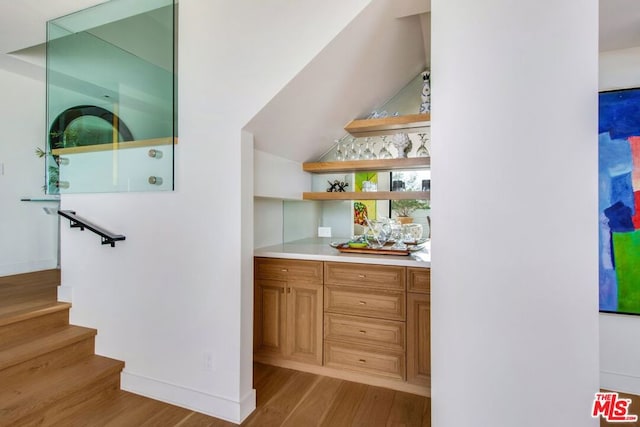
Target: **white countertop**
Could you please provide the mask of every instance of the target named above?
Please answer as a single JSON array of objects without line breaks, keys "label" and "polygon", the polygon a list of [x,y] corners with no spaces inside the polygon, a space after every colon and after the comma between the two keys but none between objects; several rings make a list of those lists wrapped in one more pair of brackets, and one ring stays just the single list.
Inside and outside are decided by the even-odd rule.
[{"label": "white countertop", "polygon": [[282,258],[306,260],[347,262],[356,263],[392,265],[430,268],[430,241],[426,242],[423,250],[412,253],[406,256],[388,255],[353,254],[342,253],[329,245],[332,241],[345,242],[349,239],[329,238],[308,238],[287,243],[255,249],[254,255],[259,257]]}]

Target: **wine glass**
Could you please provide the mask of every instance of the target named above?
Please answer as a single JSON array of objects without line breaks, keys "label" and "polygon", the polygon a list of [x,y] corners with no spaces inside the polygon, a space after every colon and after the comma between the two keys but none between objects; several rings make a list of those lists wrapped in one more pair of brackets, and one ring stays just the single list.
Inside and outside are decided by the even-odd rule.
[{"label": "wine glass", "polygon": [[356,147],[356,140],[353,136],[349,141],[350,147],[348,150],[348,154],[347,159],[350,160],[357,160],[359,159],[359,155],[358,151]]},{"label": "wine glass", "polygon": [[371,139],[372,138],[369,137],[365,138],[365,149],[363,153],[362,154],[362,159],[367,160],[376,159],[377,157],[375,153],[371,150]]},{"label": "wine glass", "polygon": [[420,133],[419,136],[421,141],[421,145],[419,147],[416,152],[416,156],[419,157],[430,157],[430,153],[427,147],[426,148],[426,143],[428,139],[428,137],[426,133]]},{"label": "wine glass", "polygon": [[342,145],[340,140],[336,138],[335,143],[336,143],[335,148],[335,160],[337,161],[341,161],[345,160],[345,154],[342,150]]},{"label": "wine glass", "polygon": [[386,136],[382,136],[382,147],[378,155],[378,158],[383,159],[389,159],[394,158],[388,148],[390,143],[388,140],[388,136],[384,135]]}]

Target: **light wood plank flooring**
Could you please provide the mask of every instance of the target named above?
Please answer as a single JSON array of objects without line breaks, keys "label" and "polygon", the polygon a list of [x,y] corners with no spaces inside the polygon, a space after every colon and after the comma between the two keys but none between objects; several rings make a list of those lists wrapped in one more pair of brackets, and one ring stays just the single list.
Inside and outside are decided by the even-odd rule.
[{"label": "light wood plank flooring", "polygon": [[[619,393],[620,398],[626,398],[632,400],[630,405],[629,414],[638,415],[640,420],[640,396],[629,394],[623,393]],[[609,423],[602,419],[601,418],[600,425],[601,427],[608,426],[613,426],[636,427],[640,427],[640,421],[629,423],[631,422],[626,422],[622,423],[618,422],[613,422]],[[611,391],[609,390],[602,390],[605,391]]]},{"label": "light wood plank flooring", "polygon": [[[255,363],[254,382],[257,393],[257,410],[241,425],[267,427],[283,426],[294,427],[323,426],[339,427],[344,426],[417,426],[430,426],[430,399],[424,397],[396,391]],[[72,427],[106,426],[123,427],[155,426],[160,427],[229,427],[235,424],[119,390],[115,395],[98,401],[56,424]]]}]

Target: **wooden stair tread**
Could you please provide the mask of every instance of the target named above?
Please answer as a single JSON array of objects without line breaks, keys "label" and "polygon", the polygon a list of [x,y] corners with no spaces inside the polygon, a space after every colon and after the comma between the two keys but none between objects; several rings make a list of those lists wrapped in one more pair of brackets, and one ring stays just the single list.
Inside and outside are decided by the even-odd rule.
[{"label": "wooden stair tread", "polygon": [[26,338],[23,342],[14,343],[9,345],[4,348],[0,347],[0,371],[14,365],[67,346],[80,341],[94,337],[97,333],[96,329],[86,328],[72,325],[68,325],[45,333],[39,336],[31,337]]},{"label": "wooden stair tread", "polygon": [[97,382],[120,373],[124,366],[123,362],[108,358],[94,355],[86,358],[76,364],[53,371],[33,379],[12,384],[4,384],[0,391],[0,425],[14,425],[22,419],[45,410],[53,405],[70,397]]},{"label": "wooden stair tread", "polygon": [[45,270],[0,277],[0,290],[7,286],[20,286],[47,285],[58,286],[61,282],[61,275],[59,269],[51,269],[49,270]]},{"label": "wooden stair tread", "polygon": [[18,304],[8,307],[0,307],[0,326],[8,325],[26,320],[60,311],[71,309],[71,304],[62,302],[40,303],[42,302],[32,302],[30,303]]}]

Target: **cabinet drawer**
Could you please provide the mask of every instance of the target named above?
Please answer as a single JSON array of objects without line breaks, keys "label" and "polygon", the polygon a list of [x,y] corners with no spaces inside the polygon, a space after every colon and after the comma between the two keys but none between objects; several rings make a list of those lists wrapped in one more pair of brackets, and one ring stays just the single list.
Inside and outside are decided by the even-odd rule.
[{"label": "cabinet drawer", "polygon": [[335,368],[352,370],[374,375],[401,380],[405,380],[405,354],[401,352],[385,351],[363,346],[354,347],[349,345],[330,341],[325,341],[324,354],[325,366]]},{"label": "cabinet drawer", "polygon": [[325,262],[325,284],[360,286],[371,288],[405,290],[406,272],[406,267],[380,265],[360,264],[345,263]]},{"label": "cabinet drawer", "polygon": [[272,258],[255,258],[254,269],[254,274],[256,279],[270,280],[293,281],[297,283],[322,284],[323,276],[322,262],[318,261],[310,261]]},{"label": "cabinet drawer", "polygon": [[352,343],[376,346],[398,351],[405,351],[405,335],[406,331],[404,322],[341,315],[326,313],[324,320],[324,338],[330,340],[347,341]]},{"label": "cabinet drawer", "polygon": [[325,311],[329,312],[374,317],[385,319],[406,321],[406,308],[405,293],[401,291],[371,290],[364,290],[360,288],[326,285],[324,289],[325,293],[324,303]]},{"label": "cabinet drawer", "polygon": [[407,267],[407,291],[413,292],[430,293],[430,268],[423,268]]}]

